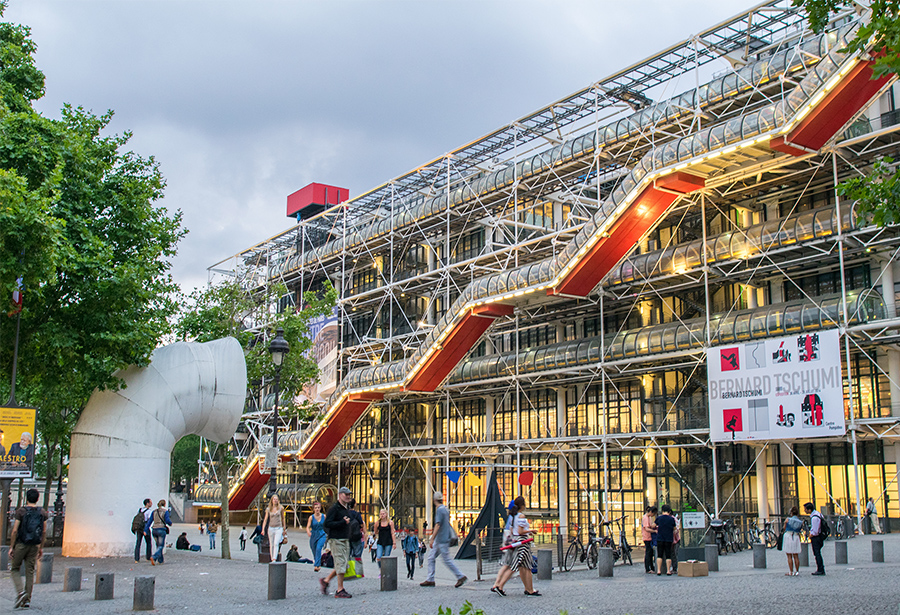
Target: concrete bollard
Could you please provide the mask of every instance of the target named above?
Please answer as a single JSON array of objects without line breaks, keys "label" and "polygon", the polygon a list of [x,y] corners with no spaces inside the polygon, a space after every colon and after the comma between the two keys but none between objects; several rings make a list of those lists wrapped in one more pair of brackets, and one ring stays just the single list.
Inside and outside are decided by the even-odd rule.
[{"label": "concrete bollard", "polygon": [[95,600],[112,600],[114,596],[114,573],[110,572],[105,573],[97,573],[95,579]]},{"label": "concrete bollard", "polygon": [[82,569],[79,567],[67,567],[65,573],[63,591],[66,592],[73,592],[81,590],[82,575]]},{"label": "concrete bollard", "polygon": [[718,560],[719,556],[718,551],[718,545],[714,544],[705,544],[705,560],[707,563],[709,572],[719,572],[719,564]]},{"label": "concrete bollard", "polygon": [[538,568],[537,578],[540,580],[552,580],[552,551],[547,549],[538,550],[537,556]]},{"label": "concrete bollard", "polygon": [[135,577],[133,601],[133,611],[143,611],[154,610],[155,576],[142,576],[140,577]]},{"label": "concrete bollard", "polygon": [[39,559],[37,563],[34,582],[37,584],[47,584],[52,583],[53,563],[53,553],[44,553]]},{"label": "concrete bollard", "polygon": [[766,569],[766,545],[763,543],[755,543],[752,545],[753,555],[753,569]]},{"label": "concrete bollard", "polygon": [[397,557],[381,557],[380,582],[380,591],[396,591],[398,582]]},{"label": "concrete bollard", "polygon": [[804,567],[809,567],[809,550],[810,548],[809,543],[802,542],[800,546],[799,561],[799,566]]},{"label": "concrete bollard", "polygon": [[848,562],[847,545],[846,541],[835,541],[835,564],[847,564]]},{"label": "concrete bollard", "polygon": [[602,578],[609,577],[609,578],[613,577],[614,559],[613,549],[609,548],[598,548],[598,562],[597,566],[599,575]]},{"label": "concrete bollard", "polygon": [[873,563],[884,563],[884,544],[882,540],[872,540],[872,559]]},{"label": "concrete bollard", "polygon": [[280,600],[286,598],[286,571],[287,569],[286,562],[273,562],[268,564],[268,600]]},{"label": "concrete bollard", "polygon": [[10,548],[8,545],[0,546],[0,571],[4,571],[8,570],[9,566],[9,554]]}]

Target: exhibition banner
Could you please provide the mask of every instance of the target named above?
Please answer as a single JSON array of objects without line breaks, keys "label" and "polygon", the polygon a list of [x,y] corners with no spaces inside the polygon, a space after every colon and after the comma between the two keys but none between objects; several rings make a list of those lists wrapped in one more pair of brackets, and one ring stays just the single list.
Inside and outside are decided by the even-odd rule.
[{"label": "exhibition banner", "polygon": [[712,442],[791,439],[844,435],[845,423],[839,334],[836,329],[712,348],[707,351],[707,364],[709,388],[710,433]]},{"label": "exhibition banner", "polygon": [[0,478],[31,478],[33,473],[34,453],[34,437],[36,421],[36,409],[20,407],[0,407]]}]

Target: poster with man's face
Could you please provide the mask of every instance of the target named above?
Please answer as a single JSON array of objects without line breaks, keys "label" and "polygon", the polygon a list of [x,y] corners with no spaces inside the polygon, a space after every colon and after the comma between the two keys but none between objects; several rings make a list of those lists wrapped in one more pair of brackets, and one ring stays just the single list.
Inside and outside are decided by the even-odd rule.
[{"label": "poster with man's face", "polygon": [[31,478],[33,474],[34,454],[34,437],[36,421],[36,408],[18,408],[0,407],[0,478]]}]

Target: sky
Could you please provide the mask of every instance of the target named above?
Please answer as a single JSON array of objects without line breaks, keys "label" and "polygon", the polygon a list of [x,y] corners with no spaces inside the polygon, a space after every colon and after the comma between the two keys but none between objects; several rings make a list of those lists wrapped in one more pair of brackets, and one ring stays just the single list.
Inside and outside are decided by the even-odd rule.
[{"label": "sky", "polygon": [[344,187],[355,197],[752,6],[752,2],[729,0],[554,0],[285,1],[257,0],[11,0],[3,20],[28,25],[38,46],[37,65],[46,75],[46,96],[35,105],[45,116],[57,118],[64,102],[98,112],[116,111],[110,132],[132,131],[131,150],[157,159],[168,182],[162,207],[182,211],[189,234],[181,243],[171,271],[184,290],[207,285],[207,267],[292,226],[285,212],[287,195],[314,181]]}]

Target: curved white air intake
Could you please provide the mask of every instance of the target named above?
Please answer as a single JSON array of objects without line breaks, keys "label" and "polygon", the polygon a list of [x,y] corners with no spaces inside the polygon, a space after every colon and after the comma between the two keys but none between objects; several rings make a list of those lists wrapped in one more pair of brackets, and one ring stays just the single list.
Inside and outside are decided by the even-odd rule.
[{"label": "curved white air intake", "polygon": [[196,434],[217,442],[226,442],[235,432],[243,409],[247,385],[245,360],[241,346],[233,337],[205,343],[177,343],[154,350],[147,368],[132,367],[117,374],[127,385],[119,391],[96,391],[91,397],[72,434],[66,516],[63,545],[63,556],[121,556],[134,552],[135,537],[131,532],[131,521],[144,499],[149,498],[155,503],[168,497],[171,452],[176,442],[185,435]]}]

